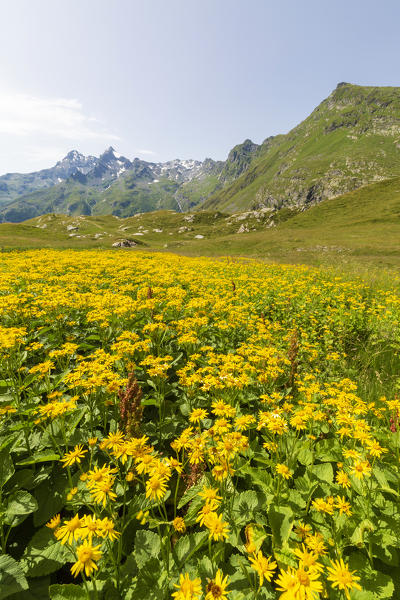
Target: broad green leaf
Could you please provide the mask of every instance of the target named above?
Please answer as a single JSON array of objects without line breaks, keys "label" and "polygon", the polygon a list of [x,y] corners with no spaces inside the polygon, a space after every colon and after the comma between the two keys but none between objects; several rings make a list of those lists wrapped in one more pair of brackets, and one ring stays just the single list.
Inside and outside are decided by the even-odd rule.
[{"label": "broad green leaf", "polygon": [[15,517],[23,515],[27,515],[37,510],[38,506],[37,502],[33,496],[28,492],[24,490],[20,490],[13,494],[9,497],[6,509],[5,518],[6,523],[11,524],[15,521]]},{"label": "broad green leaf", "polygon": [[41,577],[43,578],[28,579],[28,589],[17,593],[9,597],[9,600],[49,600],[49,591],[50,577]]},{"label": "broad green leaf", "polygon": [[268,518],[271,528],[275,547],[282,547],[287,543],[292,529],[295,516],[290,508],[285,506],[270,506],[268,513]]},{"label": "broad green leaf", "polygon": [[262,492],[257,492],[253,490],[247,490],[237,495],[234,501],[233,509],[236,515],[235,520],[236,524],[239,525],[247,523],[255,518],[254,516],[255,512],[258,508],[260,509],[265,506],[266,500]]},{"label": "broad green leaf", "polygon": [[204,485],[207,481],[204,476],[196,485],[195,485],[189,488],[179,501],[178,506],[177,508],[180,509],[184,506],[194,498],[195,498],[202,489]]},{"label": "broad green leaf", "polygon": [[373,523],[368,519],[362,519],[357,525],[353,532],[351,538],[351,542],[355,545],[361,547],[365,542],[365,533],[367,535],[375,529]]},{"label": "broad green leaf", "polygon": [[14,473],[14,474],[10,479],[8,483],[7,488],[11,490],[14,488],[20,489],[23,488],[29,489],[29,487],[32,483],[34,474],[34,471],[30,469],[23,469]]},{"label": "broad green leaf", "polygon": [[298,461],[304,466],[308,466],[312,463],[313,459],[313,455],[309,448],[307,447],[302,447],[297,456]]},{"label": "broad green leaf", "polygon": [[14,467],[13,462],[8,451],[9,450],[4,449],[0,454],[0,490],[7,481],[11,478],[15,471]]},{"label": "broad green leaf", "polygon": [[57,541],[52,530],[46,527],[42,527],[33,537],[26,548],[21,560],[21,564],[26,575],[32,577],[41,577],[49,574],[57,570],[67,562],[73,562],[75,559],[70,550],[64,545]]},{"label": "broad green leaf", "polygon": [[189,535],[187,534],[181,537],[177,542],[174,547],[174,551],[179,562],[179,563],[183,564],[187,561],[188,557],[194,554],[204,546],[207,542],[208,536],[207,532],[203,531],[193,534]]},{"label": "broad green leaf", "polygon": [[134,554],[137,566],[140,570],[152,557],[157,557],[160,552],[160,538],[156,533],[146,530],[138,530],[136,533]]},{"label": "broad green leaf", "polygon": [[23,466],[35,464],[50,461],[55,461],[60,459],[60,455],[53,452],[46,451],[36,453],[32,456],[22,460],[17,463],[18,466]]},{"label": "broad green leaf", "polygon": [[198,569],[199,575],[203,580],[212,579],[214,575],[214,570],[213,565],[211,560],[208,556],[204,555],[198,562]]},{"label": "broad green leaf", "polygon": [[359,583],[363,590],[353,590],[351,593],[351,600],[395,600],[393,595],[394,589],[394,585],[390,576],[381,572],[377,571],[372,568],[366,555],[358,551],[352,553],[349,557],[348,561],[350,570],[356,570],[355,574],[360,577]]},{"label": "broad green leaf", "polygon": [[321,481],[327,483],[332,484],[333,480],[333,469],[331,463],[323,463],[321,464],[317,464],[312,467],[312,473],[310,474],[312,479],[316,478]]},{"label": "broad green leaf", "polygon": [[72,584],[56,584],[50,586],[49,591],[51,600],[87,600],[87,596],[86,592],[84,588],[78,585]]},{"label": "broad green leaf", "polygon": [[69,487],[68,479],[65,473],[59,473],[57,476],[45,481],[38,486],[35,491],[35,496],[38,503],[38,509],[34,514],[34,525],[39,526],[45,523],[62,509],[65,503],[66,491]]},{"label": "broad green leaf", "polygon": [[165,591],[168,589],[167,574],[162,568],[162,561],[158,558],[153,557],[141,568],[137,580],[135,590],[131,597],[133,599],[160,600],[166,597]]},{"label": "broad green leaf", "polygon": [[68,438],[70,438],[85,414],[88,410],[87,406],[81,406],[74,411],[74,413],[65,419],[66,433]]},{"label": "broad green leaf", "polygon": [[252,483],[260,487],[266,495],[266,502],[269,503],[273,496],[274,487],[273,483],[273,479],[270,473],[263,469],[251,467],[247,465],[241,468],[241,473],[250,476]]},{"label": "broad green leaf", "polygon": [[7,597],[18,592],[28,589],[28,583],[20,564],[15,559],[5,554],[0,556],[0,600],[2,600]]}]

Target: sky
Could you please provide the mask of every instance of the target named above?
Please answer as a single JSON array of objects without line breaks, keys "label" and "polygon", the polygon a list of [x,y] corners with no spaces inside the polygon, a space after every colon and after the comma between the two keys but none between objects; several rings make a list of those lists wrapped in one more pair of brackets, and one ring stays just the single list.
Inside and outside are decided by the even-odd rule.
[{"label": "sky", "polygon": [[2,31],[0,38],[0,174],[11,171],[28,172],[51,166],[71,149],[97,156],[111,144],[122,155],[158,162],[174,159],[225,159],[230,149],[248,137],[259,144],[268,136],[287,132],[308,115],[342,81],[365,85],[400,86],[400,38],[398,31],[400,4],[397,0],[344,0],[81,0],[0,0]]}]

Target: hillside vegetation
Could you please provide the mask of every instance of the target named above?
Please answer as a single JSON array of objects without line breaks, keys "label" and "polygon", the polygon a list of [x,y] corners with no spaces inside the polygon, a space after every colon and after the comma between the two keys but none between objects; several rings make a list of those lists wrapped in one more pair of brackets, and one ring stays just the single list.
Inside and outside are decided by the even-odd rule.
[{"label": "hillside vegetation", "polygon": [[61,215],[47,215],[17,224],[0,224],[0,244],[4,249],[11,248],[47,247],[82,248],[97,247],[110,248],[113,244],[126,240],[136,243],[138,248],[161,250],[171,250],[190,255],[239,255],[283,262],[318,264],[345,264],[358,262],[370,265],[395,267],[400,266],[400,178],[395,178],[363,187],[333,199],[327,200],[305,211],[264,209],[228,215],[217,211],[203,211],[185,214],[168,211],[141,214],[125,219],[112,216],[86,216],[68,217]]},{"label": "hillside vegetation", "polygon": [[204,208],[217,207],[221,210],[236,211],[264,205],[269,206],[295,205],[310,206],[324,199],[336,196],[366,184],[400,174],[400,87],[365,87],[345,83],[340,85],[305,120],[287,134],[267,139],[246,171],[230,185],[215,194],[205,202]]}]

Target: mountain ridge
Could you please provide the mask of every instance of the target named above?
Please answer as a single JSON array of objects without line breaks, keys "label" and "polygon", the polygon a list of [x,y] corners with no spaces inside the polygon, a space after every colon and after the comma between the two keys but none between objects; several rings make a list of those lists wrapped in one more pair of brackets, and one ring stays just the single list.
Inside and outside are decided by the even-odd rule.
[{"label": "mountain ridge", "polygon": [[72,214],[112,214],[123,218],[141,212],[170,209],[182,212],[200,209],[233,212],[263,208],[289,208],[302,211],[320,202],[374,182],[400,175],[400,87],[385,87],[363,86],[342,82],[303,121],[287,133],[268,137],[259,145],[248,139],[232,148],[224,162],[207,158],[203,161],[177,159],[163,163],[150,162],[137,158],[131,160],[118,154],[110,147],[98,157],[86,157],[74,149],[52,168],[27,175],[9,174],[0,177],[0,220],[17,222],[49,212]]}]

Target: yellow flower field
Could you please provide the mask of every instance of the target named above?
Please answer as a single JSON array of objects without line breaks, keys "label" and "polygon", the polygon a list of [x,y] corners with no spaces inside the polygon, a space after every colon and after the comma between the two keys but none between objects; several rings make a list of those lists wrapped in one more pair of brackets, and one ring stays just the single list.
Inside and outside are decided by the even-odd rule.
[{"label": "yellow flower field", "polygon": [[319,270],[301,266],[268,265],[250,261],[216,260],[134,252],[41,250],[0,254],[0,353],[0,600],[54,599],[247,600],[387,599],[400,597],[400,551],[399,400],[395,364],[400,338],[400,297],[393,292],[378,289]]}]

